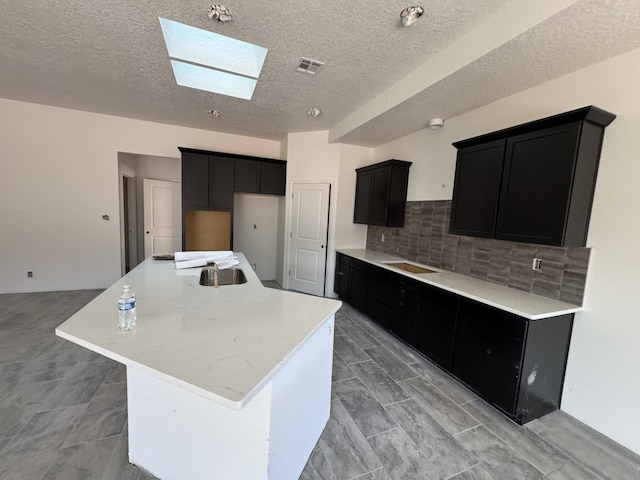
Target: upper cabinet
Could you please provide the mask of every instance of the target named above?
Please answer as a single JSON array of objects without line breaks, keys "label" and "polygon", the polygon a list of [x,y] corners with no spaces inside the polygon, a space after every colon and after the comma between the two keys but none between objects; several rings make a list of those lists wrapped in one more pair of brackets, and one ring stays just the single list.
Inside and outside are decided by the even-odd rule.
[{"label": "upper cabinet", "polygon": [[183,206],[194,207],[209,207],[209,161],[207,155],[204,155],[182,152],[182,202]]},{"label": "upper cabinet", "polygon": [[232,159],[210,155],[205,155],[190,153],[183,153],[182,164],[182,199],[183,207],[205,208],[225,210],[233,208],[233,194],[234,164]]},{"label": "upper cabinet", "polygon": [[236,160],[235,192],[266,194],[284,196],[286,185],[286,162],[282,161],[260,160]]},{"label": "upper cabinet", "polygon": [[494,141],[462,148],[458,151],[455,176],[454,191],[451,214],[450,232],[454,234],[489,238],[493,236],[495,228],[503,164],[505,140],[501,139]]},{"label": "upper cabinet", "polygon": [[263,160],[261,163],[261,176],[260,191],[262,194],[266,194],[284,196],[286,187],[286,162],[282,161],[271,161]]},{"label": "upper cabinet", "polygon": [[354,223],[358,223],[379,226],[400,227],[404,226],[404,220],[410,162],[395,160],[390,160],[356,169],[357,173],[354,215]]},{"label": "upper cabinet", "polygon": [[249,193],[260,193],[261,161],[245,160],[238,159],[236,162],[236,170],[234,188],[236,192]]},{"label": "upper cabinet", "polygon": [[570,247],[585,246],[600,154],[605,127],[615,119],[615,115],[591,106],[452,144],[458,149],[450,228],[451,234],[485,237],[511,241]]},{"label": "upper cabinet", "polygon": [[286,184],[286,161],[275,160],[179,147],[182,154],[182,191],[183,207],[190,208],[200,208],[220,210],[233,210],[234,193],[252,193],[284,196]]}]

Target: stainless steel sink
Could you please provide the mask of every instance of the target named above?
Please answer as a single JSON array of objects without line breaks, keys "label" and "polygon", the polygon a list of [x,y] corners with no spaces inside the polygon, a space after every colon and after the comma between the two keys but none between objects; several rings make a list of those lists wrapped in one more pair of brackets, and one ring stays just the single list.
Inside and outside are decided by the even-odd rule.
[{"label": "stainless steel sink", "polygon": [[[230,268],[217,271],[218,279],[218,286],[243,284],[247,282],[247,279],[242,269],[238,268]],[[214,266],[208,266],[202,268],[199,285],[208,286],[214,286],[215,282],[215,275],[216,271]]]},{"label": "stainless steel sink", "polygon": [[393,263],[384,263],[388,266],[401,269],[411,273],[417,274],[430,273],[435,273],[435,271],[422,267],[412,264],[404,262],[397,262]]}]

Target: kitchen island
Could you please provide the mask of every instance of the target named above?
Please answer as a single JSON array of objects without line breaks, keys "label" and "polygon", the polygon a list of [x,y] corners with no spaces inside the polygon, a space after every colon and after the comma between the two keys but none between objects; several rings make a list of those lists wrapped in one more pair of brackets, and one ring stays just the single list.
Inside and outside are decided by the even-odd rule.
[{"label": "kitchen island", "polygon": [[[264,288],[242,253],[237,256],[248,283],[213,288],[199,285],[200,268],[175,271],[173,262],[148,259],[55,329],[57,335],[127,366],[129,460],[162,479],[297,479],[329,418],[334,315],[341,305],[339,301]],[[137,325],[133,330],[124,332],[117,329],[117,300],[124,284],[129,284],[137,297]]]}]

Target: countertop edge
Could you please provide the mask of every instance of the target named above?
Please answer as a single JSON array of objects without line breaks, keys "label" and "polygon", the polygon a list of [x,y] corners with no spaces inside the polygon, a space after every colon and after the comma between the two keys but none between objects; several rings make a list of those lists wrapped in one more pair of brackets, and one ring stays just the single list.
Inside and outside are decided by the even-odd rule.
[{"label": "countertop edge", "polygon": [[[531,320],[539,320],[584,311],[584,307],[541,296],[482,280],[427,265],[420,264],[394,255],[363,249],[337,248],[337,252],[386,270],[406,277],[487,305]],[[546,309],[537,313],[527,312],[491,299],[446,285],[435,280],[436,276],[431,279],[426,276],[421,276],[395,268],[387,266],[384,262],[405,262],[425,267],[436,271],[435,276],[439,273],[454,278],[464,278],[464,282],[472,282],[495,290],[504,288],[503,292],[516,298],[525,296],[531,299],[546,303],[557,302],[559,308],[555,310]],[[376,256],[385,260],[375,260]],[[367,255],[374,258],[366,258]]]},{"label": "countertop edge", "polygon": [[[82,311],[77,312],[59,325],[54,330],[55,335],[112,360],[184,389],[223,406],[236,410],[244,408],[262,388],[264,388],[317,331],[323,327],[329,319],[333,317],[343,304],[339,299],[331,298],[319,298],[331,302],[331,304],[326,304],[316,323],[296,345],[290,350],[269,370],[264,375],[258,382],[242,396],[232,399],[186,380],[180,378],[162,369],[146,364],[99,343],[78,336],[64,329],[66,323]],[[248,279],[247,286],[261,290],[270,290],[270,295],[291,295],[292,292],[266,288],[258,278],[256,273],[251,269],[246,259],[241,253],[237,252],[241,265]],[[124,280],[120,279],[110,286],[108,290],[121,284]],[[180,276],[189,273],[182,270]],[[200,272],[200,268],[192,270]]]}]

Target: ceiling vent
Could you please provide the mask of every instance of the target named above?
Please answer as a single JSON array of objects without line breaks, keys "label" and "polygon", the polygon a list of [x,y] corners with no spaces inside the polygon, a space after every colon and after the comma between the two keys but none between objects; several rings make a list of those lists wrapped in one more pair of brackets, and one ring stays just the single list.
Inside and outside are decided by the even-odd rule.
[{"label": "ceiling vent", "polygon": [[302,57],[300,60],[297,69],[299,71],[313,75],[315,75],[318,71],[325,63],[318,61]]}]

